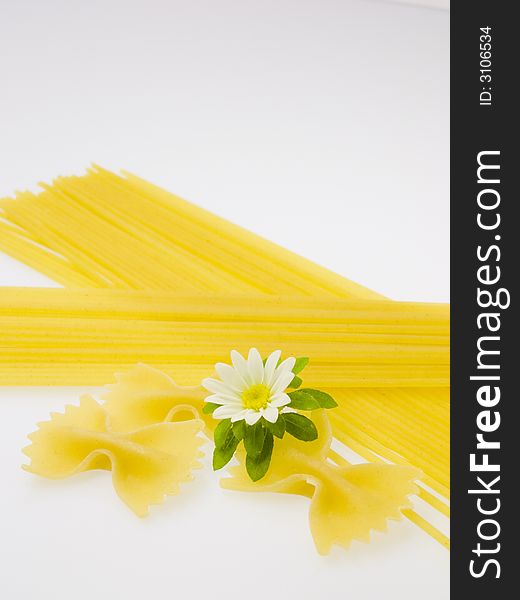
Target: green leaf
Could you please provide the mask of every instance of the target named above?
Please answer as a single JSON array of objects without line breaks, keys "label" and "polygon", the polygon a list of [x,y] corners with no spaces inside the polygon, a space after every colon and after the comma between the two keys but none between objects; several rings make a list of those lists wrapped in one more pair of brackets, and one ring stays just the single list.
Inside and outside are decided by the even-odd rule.
[{"label": "green leaf", "polygon": [[309,388],[303,388],[299,391],[310,395],[316,400],[321,408],[329,409],[334,408],[338,406],[335,400],[328,394],[320,390],[313,389]]},{"label": "green leaf", "polygon": [[214,435],[214,440],[216,447],[222,447],[227,440],[228,434],[231,432],[232,424],[230,419],[226,419],[220,421],[215,430]]},{"label": "green leaf", "polygon": [[288,394],[291,399],[289,406],[296,409],[303,410],[314,410],[320,408],[320,404],[313,396],[302,389],[303,390],[297,390]]},{"label": "green leaf", "polygon": [[212,414],[215,409],[218,408],[219,405],[218,404],[207,402],[209,403],[205,403],[205,404],[202,411],[205,414]]},{"label": "green leaf", "polygon": [[293,373],[296,374],[300,373],[307,365],[309,362],[309,358],[307,357],[298,357],[292,370]]},{"label": "green leaf", "polygon": [[267,430],[265,437],[261,453],[257,457],[252,456],[248,453],[246,457],[246,469],[252,481],[257,481],[265,475],[269,467],[273,450],[274,440],[273,435]]},{"label": "green leaf", "polygon": [[228,434],[224,443],[220,446],[216,446],[214,450],[213,457],[213,469],[218,470],[225,466],[229,462],[233,456],[236,450],[239,441],[234,435],[231,429]]},{"label": "green leaf", "polygon": [[285,431],[285,421],[283,415],[280,414],[276,422],[272,423],[266,420],[265,421],[265,425],[268,430],[275,436],[281,439],[283,438]]},{"label": "green leaf", "polygon": [[236,422],[232,424],[233,432],[235,436],[239,441],[243,439],[245,435],[246,427],[246,422],[242,420]]},{"label": "green leaf", "polygon": [[295,377],[293,378],[288,386],[290,388],[298,388],[303,382],[301,378],[297,376],[293,376]]},{"label": "green leaf", "polygon": [[318,432],[313,422],[305,416],[295,413],[286,413],[284,414],[286,429],[287,433],[302,441],[312,441],[318,438]]},{"label": "green leaf", "polygon": [[244,443],[247,454],[253,457],[259,456],[262,450],[267,432],[261,418],[258,422],[251,426],[247,426],[246,429],[244,439]]}]

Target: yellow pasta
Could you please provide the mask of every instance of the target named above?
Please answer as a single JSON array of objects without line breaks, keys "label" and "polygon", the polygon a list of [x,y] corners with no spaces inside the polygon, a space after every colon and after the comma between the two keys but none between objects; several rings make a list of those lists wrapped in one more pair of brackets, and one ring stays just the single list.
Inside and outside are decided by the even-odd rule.
[{"label": "yellow pasta", "polygon": [[[128,365],[141,361],[162,367],[185,384],[194,384],[211,371],[216,362],[226,359],[230,347],[246,351],[253,338],[262,352],[269,353],[274,341],[285,354],[312,355],[312,363],[306,374],[309,384],[317,386],[351,386],[430,387],[448,384],[449,371],[448,319],[445,306],[377,301],[318,300],[292,297],[182,296],[157,291],[152,295],[147,292],[111,290],[77,292],[55,289],[44,290],[12,289],[0,299],[0,326],[3,338],[0,354],[3,365],[13,365],[10,380],[7,374],[4,383],[17,383],[22,364],[29,372],[24,383],[41,383],[39,367],[53,367],[60,384],[69,373],[71,383],[75,382],[73,373],[82,365]],[[88,382],[100,384],[106,381],[106,371],[100,368],[98,377]]]},{"label": "yellow pasta", "polygon": [[[197,386],[189,389],[179,387],[164,373],[145,365],[141,365],[117,374],[117,383],[109,386],[102,396],[106,403],[105,406],[117,430],[126,431],[148,426],[154,423],[175,419],[196,417],[205,421],[208,437],[217,424],[213,418],[202,413],[203,402],[206,392]],[[223,486],[236,485],[247,491],[279,491],[289,493],[292,489],[312,498],[316,485],[305,485],[305,477],[301,473],[294,478],[298,483],[293,486],[282,482],[274,483],[276,479],[267,479],[253,485],[240,469],[235,471],[236,477],[233,484],[224,478]],[[447,538],[434,527],[427,523],[415,512],[409,508],[402,511],[404,515],[430,534],[442,544],[448,546]],[[417,488],[420,497],[445,516],[449,514],[447,505],[423,488]],[[342,466],[348,465],[347,461],[329,448],[330,442],[327,422],[322,420],[318,421],[326,428],[324,445],[328,449],[326,453],[335,462]],[[368,460],[377,463],[384,463],[378,456],[361,451]],[[428,470],[429,466],[426,450],[422,465]],[[405,467],[409,464],[405,459],[395,461]],[[348,537],[342,537],[340,543],[348,543]],[[438,487],[433,479],[428,478],[433,487]],[[311,444],[308,448],[312,452],[317,445]],[[403,401],[410,400],[405,391]],[[328,413],[329,417],[334,417],[335,410]],[[268,488],[264,488],[263,482],[270,482]],[[325,552],[326,543],[321,549]]]},{"label": "yellow pasta", "polygon": [[217,422],[209,415],[203,413],[204,399],[207,395],[206,391],[198,385],[191,387],[183,387],[176,384],[173,379],[163,372],[145,365],[138,365],[129,370],[116,373],[116,383],[107,385],[102,396],[105,408],[110,416],[110,422],[117,431],[128,432],[158,423],[194,418],[205,422],[206,432],[210,436]]},{"label": "yellow pasta", "polygon": [[[68,288],[67,292],[58,291],[4,290],[0,302],[0,381],[11,384],[98,384],[111,380],[113,372],[145,360],[185,383],[198,382],[233,346],[241,351],[254,344],[264,353],[279,347],[287,354],[308,354],[313,360],[305,375],[306,384],[326,389],[336,397],[340,406],[330,414],[335,437],[371,462],[389,461],[422,468],[426,485],[446,499],[449,493],[447,446],[449,438],[448,314],[446,306],[398,304],[178,198],[128,173],[121,177],[95,166],[85,176],[59,178],[38,195],[23,193],[0,202],[0,247]],[[445,545],[447,540],[417,514],[406,512],[412,520]],[[421,496],[441,513],[447,514],[447,504],[422,487]]]},{"label": "yellow pasta", "polygon": [[[449,538],[433,525],[410,508],[403,508],[401,512],[407,518],[436,540],[448,550],[450,546],[450,542]],[[449,507],[429,492],[419,485],[416,490],[418,496],[430,504],[444,516],[449,517]],[[337,466],[348,466],[351,464],[342,456],[333,450],[329,450],[328,456]],[[384,462],[374,454],[368,461],[378,463]]]},{"label": "yellow pasta", "polygon": [[[355,451],[362,456],[366,450],[398,464],[412,464],[424,471],[423,481],[438,493],[445,497],[449,497],[449,433],[447,424],[448,404],[448,393],[441,389],[367,389],[328,389],[340,406],[329,414],[336,437],[350,447],[356,446]],[[373,455],[365,456],[373,461]]]},{"label": "yellow pasta", "polygon": [[[111,469],[115,489],[123,501],[139,516],[146,516],[150,505],[162,502],[165,495],[178,493],[179,483],[190,479],[192,469],[199,466],[196,460],[201,439],[197,435],[203,425],[200,415],[205,418],[207,431],[210,435],[216,421],[201,411],[205,394],[203,388],[181,388],[163,373],[142,365],[126,373],[120,373],[116,384],[109,386],[104,407],[89,396],[83,396],[79,406],[67,406],[63,414],[53,414],[50,421],[42,423],[37,431],[29,436],[33,442],[24,452],[32,459],[26,470],[50,478],[63,478],[88,469]],[[402,511],[411,509],[408,497],[416,491],[413,482],[421,473],[412,467],[377,465],[335,466],[327,461],[331,440],[331,429],[324,411],[320,411],[313,417],[321,435],[315,442],[305,443],[288,436],[276,442],[276,448],[268,475],[259,483],[252,483],[246,474],[242,462],[231,470],[231,476],[220,480],[225,488],[246,491],[271,491],[300,494],[310,498],[310,527],[317,549],[322,554],[328,553],[334,543],[348,547],[353,540],[368,541],[371,530],[385,531],[387,519],[401,519]]]},{"label": "yellow pasta", "polygon": [[[74,269],[92,281],[89,287],[133,287],[137,289],[159,289],[215,291],[227,290],[272,293],[380,298],[378,294],[343,278],[185,201],[131,175],[123,178],[95,166],[85,177],[60,177],[41,194],[19,193],[16,198],[0,200],[0,210],[4,220],[18,228],[20,236],[42,246],[42,262],[38,269],[53,277],[45,261],[50,250],[66,259]],[[3,233],[8,225],[0,221],[0,245],[9,253],[9,247],[3,243]]]},{"label": "yellow pasta", "polygon": [[380,299],[318,297],[248,294],[238,294],[233,291],[225,290],[210,294],[190,294],[160,290],[146,291],[133,291],[114,289],[97,289],[65,290],[54,288],[15,288],[2,288],[0,299],[0,316],[15,316],[21,309],[27,316],[75,316],[113,318],[125,318],[193,320],[212,320],[217,321],[232,317],[237,321],[296,323],[300,325],[310,323],[357,326],[365,324],[382,326],[411,327],[410,333],[437,333],[441,335],[449,335],[449,306],[445,304],[401,302]]},{"label": "yellow pasta", "polygon": [[105,409],[89,396],[83,396],[79,406],[68,405],[63,414],[54,413],[49,421],[38,424],[40,428],[29,436],[33,443],[23,450],[31,459],[30,464],[23,467],[28,471],[51,479],[60,479],[88,470],[96,469],[111,470],[114,487],[120,498],[139,516],[146,516],[150,505],[162,503],[166,495],[178,494],[180,484],[192,479],[192,470],[200,467],[197,457],[201,456],[199,446],[204,442],[198,435],[203,425],[202,421],[193,419],[181,422],[156,423],[125,433],[117,433],[110,425]]},{"label": "yellow pasta", "polygon": [[367,464],[339,467],[326,462],[331,440],[331,432],[324,411],[319,411],[323,414],[313,414],[313,419],[319,431],[319,438],[313,442],[303,442],[287,435],[281,440],[276,439],[270,468],[265,477],[258,482],[252,482],[246,472],[244,464],[245,457],[243,452],[239,453],[240,466],[230,468],[231,477],[222,479],[221,483],[224,488],[242,491],[255,491],[295,493],[310,497],[309,521],[316,548],[320,554],[327,554],[334,544],[348,548],[353,540],[369,542],[371,530],[386,531],[388,519],[400,519],[402,510],[412,507],[408,496],[417,492],[413,481],[420,476],[420,471],[412,467],[378,464]]},{"label": "yellow pasta", "polygon": [[[447,494],[449,471],[446,389],[434,387],[440,383],[447,385],[448,344],[445,335],[430,336],[445,353],[445,365],[414,364],[429,337],[422,332],[423,323],[435,324],[445,333],[448,325],[445,307],[377,301],[325,301],[291,298],[271,298],[243,307],[242,298],[216,296],[186,297],[163,293],[98,291],[68,293],[63,290],[11,290],[12,299],[6,295],[0,303],[0,320],[4,334],[4,364],[26,361],[24,383],[84,383],[87,377],[84,371],[85,360],[90,368],[100,367],[89,382],[99,384],[109,380],[113,371],[142,359],[161,368],[184,384],[195,384],[210,373],[216,360],[225,360],[229,347],[247,348],[253,335],[261,348],[265,336],[265,351],[270,350],[273,337],[283,349],[301,354],[312,352],[313,360],[306,372],[306,385],[327,389],[340,404],[331,417],[338,430],[337,437],[344,440],[345,433],[356,433],[347,445],[373,448],[369,435],[376,426],[374,436],[381,441],[387,431],[400,432],[400,440],[386,440],[386,445],[400,452],[391,459],[419,466],[425,472],[425,481],[439,493]],[[377,364],[377,358],[391,334],[360,333],[352,340],[352,331],[374,323],[396,327],[404,323],[415,328],[399,338],[402,345],[418,338],[420,348],[411,345],[410,354],[412,361],[406,372],[402,352],[398,364]],[[375,340],[367,352],[371,362],[367,365],[355,363],[362,358],[360,335]],[[58,381],[42,379],[37,364],[52,366]],[[208,337],[219,348],[213,356],[201,355],[201,349],[207,348]],[[325,337],[330,348],[328,357],[320,354],[319,337]],[[434,432],[426,436],[422,425],[426,417]],[[394,359],[395,347],[393,342],[389,347],[387,362]],[[170,353],[172,363],[166,365],[160,352]],[[418,386],[434,388],[427,396]],[[260,321],[264,324],[259,334],[253,327]],[[295,327],[289,338],[279,335],[281,325],[285,336]],[[352,389],[348,394],[342,392],[340,386]],[[412,388],[408,395],[402,387],[406,385]],[[130,321],[112,318],[130,316]],[[348,357],[351,345],[353,354],[350,363]],[[432,455],[439,461],[430,465]],[[393,395],[388,388],[398,388]],[[297,316],[290,310],[295,305]]]},{"label": "yellow pasta", "polygon": [[[272,463],[267,476],[259,482],[253,483],[245,473],[243,465],[231,469],[232,478],[222,478],[221,483],[226,488],[247,491],[271,491],[302,494],[311,498],[310,517],[311,529],[318,551],[326,555],[334,543],[347,547],[353,539],[368,541],[370,530],[385,530],[387,518],[400,519],[402,509],[410,508],[408,496],[417,490],[411,482],[421,474],[416,468],[387,465],[366,465],[335,467],[326,461],[330,449],[331,429],[324,411],[320,411],[312,416],[321,433],[317,441],[306,443],[286,435],[283,440],[276,440]],[[118,430],[130,431],[157,423],[182,418],[204,418],[209,436],[217,423],[213,418],[202,413],[203,399],[206,394],[202,388],[179,388],[169,377],[157,370],[142,365],[118,375],[116,384],[109,386],[103,397],[111,421]]]}]

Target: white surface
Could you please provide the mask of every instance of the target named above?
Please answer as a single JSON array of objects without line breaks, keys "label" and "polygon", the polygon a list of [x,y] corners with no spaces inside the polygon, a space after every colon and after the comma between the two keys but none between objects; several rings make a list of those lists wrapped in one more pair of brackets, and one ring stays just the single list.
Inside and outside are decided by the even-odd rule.
[{"label": "white surface", "polygon": [[[146,1],[0,1],[0,196],[61,174],[78,173],[91,161],[132,171],[395,299],[448,300],[448,13],[377,2],[324,1],[222,2]],[[408,522],[392,523],[390,535],[375,535],[371,545],[355,544],[348,553],[338,550],[326,558],[316,555],[307,526],[307,500],[294,497],[235,494],[221,490],[210,468],[198,472],[196,480],[145,520],[137,520],[115,497],[107,474],[93,473],[62,482],[45,482],[20,471],[20,449],[35,423],[78,397],[79,389],[0,389],[0,464],[3,476],[0,500],[0,597],[12,600],[66,600],[157,597],[250,599],[331,597],[357,600],[422,598],[440,600],[448,597],[448,553]],[[0,285],[50,285],[44,278],[0,255]]]},{"label": "white surface", "polygon": [[412,5],[444,10],[450,10],[450,0],[375,0],[373,1],[394,2]]}]

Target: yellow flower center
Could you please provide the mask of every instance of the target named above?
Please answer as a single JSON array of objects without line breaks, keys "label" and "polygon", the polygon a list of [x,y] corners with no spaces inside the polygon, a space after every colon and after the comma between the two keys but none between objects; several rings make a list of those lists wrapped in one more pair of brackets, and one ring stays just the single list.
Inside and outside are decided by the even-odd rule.
[{"label": "yellow flower center", "polygon": [[244,408],[258,410],[267,406],[271,394],[269,388],[262,384],[256,384],[246,389],[242,394],[242,399]]}]

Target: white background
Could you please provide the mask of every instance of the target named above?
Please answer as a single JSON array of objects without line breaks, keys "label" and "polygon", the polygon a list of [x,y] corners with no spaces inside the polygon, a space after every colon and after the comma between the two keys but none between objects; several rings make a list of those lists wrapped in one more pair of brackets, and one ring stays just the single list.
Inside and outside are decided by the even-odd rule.
[{"label": "white background", "polygon": [[[78,173],[92,161],[113,169],[126,168],[394,299],[448,301],[448,140],[449,12],[365,0],[181,1],[174,0],[0,1],[0,196],[61,174]],[[349,551],[335,550],[328,558],[316,555],[307,525],[307,499],[224,492],[209,467],[145,520],[136,519],[115,496],[107,473],[89,473],[60,483],[40,480],[21,471],[21,449],[35,423],[77,398],[80,389],[0,389],[0,465],[3,477],[0,498],[0,594],[5,600],[169,597],[184,598],[345,598],[351,600],[448,598],[448,553],[407,521],[390,525],[390,535],[374,535],[371,545],[355,543]],[[46,279],[0,254],[0,285],[53,285]]]}]

